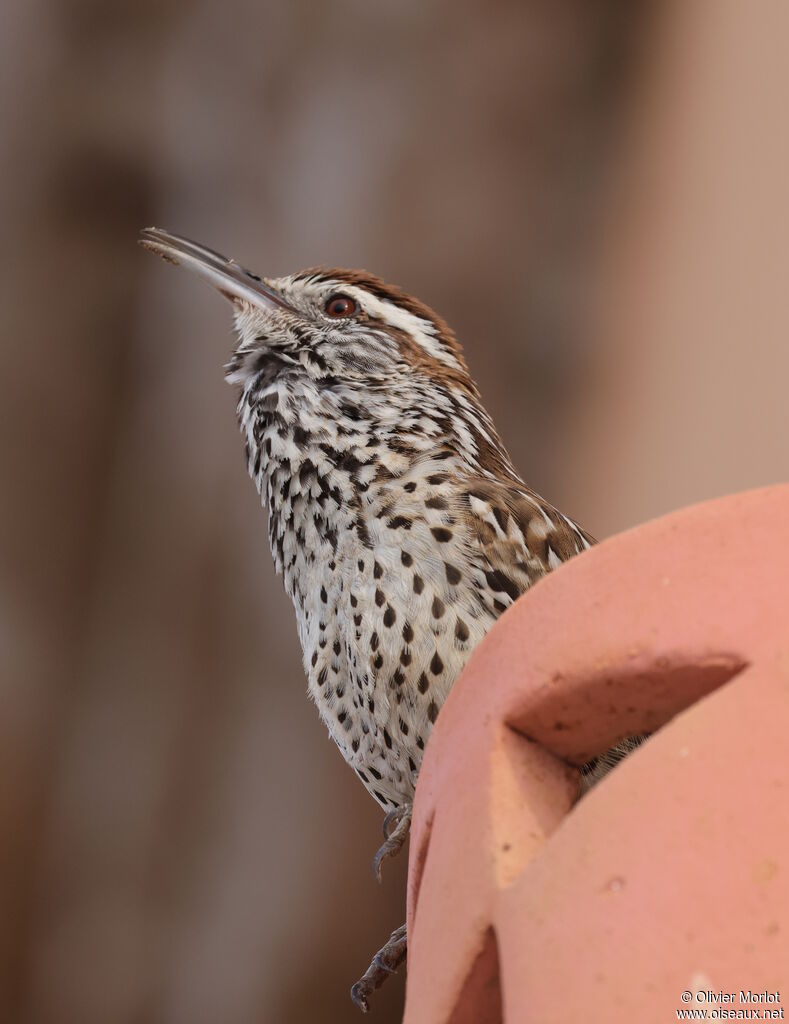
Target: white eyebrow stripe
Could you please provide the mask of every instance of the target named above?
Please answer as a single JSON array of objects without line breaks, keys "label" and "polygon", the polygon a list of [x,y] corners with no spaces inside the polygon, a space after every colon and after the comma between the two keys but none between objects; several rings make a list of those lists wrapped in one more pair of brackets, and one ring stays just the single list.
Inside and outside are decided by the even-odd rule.
[{"label": "white eyebrow stripe", "polygon": [[338,289],[356,299],[360,306],[373,316],[398,329],[403,331],[424,349],[427,353],[441,362],[456,369],[461,369],[460,364],[454,355],[444,347],[435,335],[434,325],[429,321],[421,318],[388,301],[380,299],[362,288],[338,282]]}]

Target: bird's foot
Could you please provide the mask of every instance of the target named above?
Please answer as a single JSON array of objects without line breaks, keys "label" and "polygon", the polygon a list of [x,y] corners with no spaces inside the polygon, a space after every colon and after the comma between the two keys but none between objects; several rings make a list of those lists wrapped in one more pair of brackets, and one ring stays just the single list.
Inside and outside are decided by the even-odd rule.
[{"label": "bird's foot", "polygon": [[405,923],[392,932],[386,944],[375,954],[369,967],[361,979],[354,984],[351,989],[351,998],[355,1005],[363,1012],[369,1012],[369,998],[373,992],[381,986],[391,974],[395,972],[405,959],[407,951],[407,932]]},{"label": "bird's foot", "polygon": [[[386,944],[375,954],[369,967],[363,976],[351,989],[351,997],[356,1006],[364,1012],[368,1012],[370,995],[381,986],[390,974],[394,973],[406,958],[407,946],[406,925],[402,925],[391,934]],[[381,882],[381,870],[383,862],[399,853],[406,841],[410,831],[412,808],[411,804],[406,804],[388,813],[385,817],[382,826],[384,841],[374,857],[373,868],[376,878]]]},{"label": "bird's foot", "polygon": [[373,873],[380,883],[382,879],[381,869],[384,861],[397,855],[402,848],[410,832],[412,809],[412,804],[406,804],[388,813],[385,817],[382,825],[384,841],[373,858]]}]

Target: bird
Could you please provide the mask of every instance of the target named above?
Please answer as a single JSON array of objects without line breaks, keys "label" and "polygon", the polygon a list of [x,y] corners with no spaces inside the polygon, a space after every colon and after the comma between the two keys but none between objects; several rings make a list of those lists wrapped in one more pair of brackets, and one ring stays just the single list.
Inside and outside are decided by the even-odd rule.
[{"label": "bird", "polygon": [[[420,300],[363,270],[316,268],[265,279],[209,248],[154,227],[141,232],[140,244],[167,260],[197,272],[231,302],[238,341],[226,369],[226,379],[239,389],[237,412],[249,472],[268,514],[268,537],[275,566],[293,603],[309,694],[339,751],[384,813],[384,842],[374,861],[375,871],[405,843],[422,756],[443,704],[474,649],[501,614],[539,579],[595,543],[588,532],[528,487],[515,468],[470,373],[461,345],[447,323]],[[404,925],[391,935],[351,993],[356,1004],[367,1011],[370,994],[405,958],[408,937]],[[586,773],[590,785],[601,772],[598,763]]]}]

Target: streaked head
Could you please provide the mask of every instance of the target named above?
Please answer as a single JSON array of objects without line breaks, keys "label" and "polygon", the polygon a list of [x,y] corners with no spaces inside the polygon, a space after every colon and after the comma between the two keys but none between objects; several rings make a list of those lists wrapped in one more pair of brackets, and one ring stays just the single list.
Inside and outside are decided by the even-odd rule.
[{"label": "streaked head", "polygon": [[318,268],[279,278],[262,278],[216,252],[183,238],[152,227],[141,232],[141,244],[170,262],[186,266],[206,279],[232,303],[240,342],[228,367],[228,379],[244,386],[263,371],[272,376],[279,368],[302,373],[318,381],[325,378],[350,383],[384,386],[398,376],[416,374],[476,394],[459,345],[450,328],[432,310],[397,287],[390,286],[367,272]]}]

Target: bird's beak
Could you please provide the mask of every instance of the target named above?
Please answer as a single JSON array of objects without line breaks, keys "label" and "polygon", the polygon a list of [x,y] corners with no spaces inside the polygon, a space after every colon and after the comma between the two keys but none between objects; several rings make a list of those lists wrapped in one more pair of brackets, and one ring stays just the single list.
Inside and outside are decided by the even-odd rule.
[{"label": "bird's beak", "polygon": [[142,246],[176,265],[182,265],[204,277],[231,302],[242,300],[255,306],[267,309],[282,309],[292,313],[296,312],[277,292],[258,277],[235,262],[212,250],[187,239],[154,227],[142,229],[139,241]]}]

